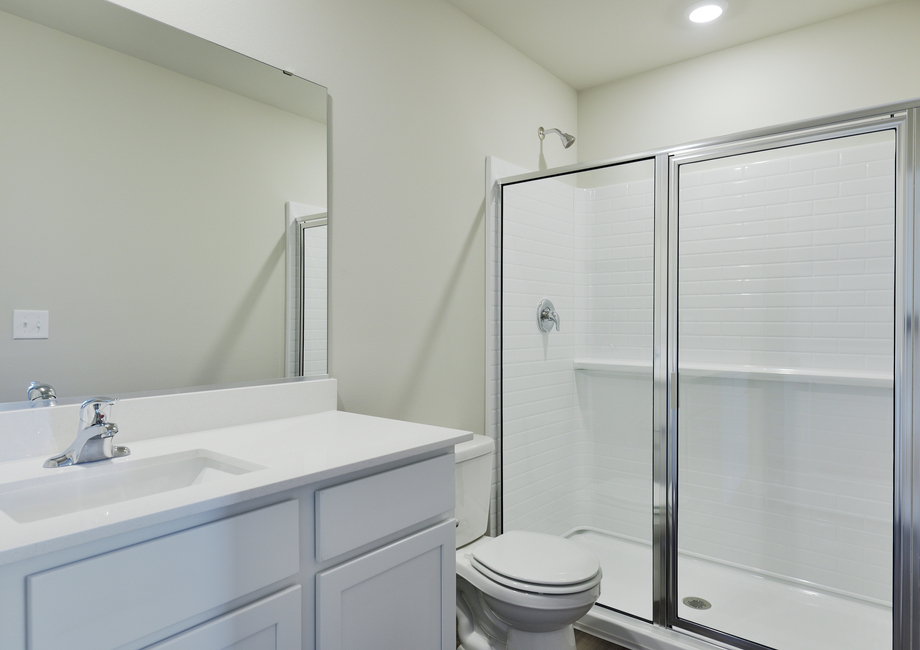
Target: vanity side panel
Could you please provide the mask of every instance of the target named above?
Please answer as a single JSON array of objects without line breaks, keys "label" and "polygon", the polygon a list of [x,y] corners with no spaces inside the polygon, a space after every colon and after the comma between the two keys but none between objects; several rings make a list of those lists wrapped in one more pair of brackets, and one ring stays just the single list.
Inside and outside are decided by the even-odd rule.
[{"label": "vanity side panel", "polygon": [[25,650],[25,618],[24,595],[24,577],[21,564],[13,564],[11,565],[0,565],[0,648],[12,650]]}]

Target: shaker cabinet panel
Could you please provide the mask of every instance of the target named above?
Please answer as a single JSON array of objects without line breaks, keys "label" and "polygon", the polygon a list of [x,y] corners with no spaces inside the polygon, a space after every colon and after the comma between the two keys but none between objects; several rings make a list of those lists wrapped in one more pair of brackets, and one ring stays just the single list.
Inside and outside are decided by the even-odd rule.
[{"label": "shaker cabinet panel", "polygon": [[293,575],[300,571],[299,507],[295,499],[233,517],[179,532],[29,576],[26,581],[26,612],[29,650],[112,650],[157,632]]},{"label": "shaker cabinet panel", "polygon": [[294,586],[182,633],[150,647],[146,650],[301,650],[301,586]]},{"label": "shaker cabinet panel", "polygon": [[455,520],[451,519],[318,574],[316,580],[316,650],[365,650],[369,648],[398,648],[402,650],[446,650],[454,647],[455,547]]},{"label": "shaker cabinet panel", "polygon": [[450,454],[433,458],[317,491],[315,498],[316,544],[316,560],[322,563],[433,517],[454,509],[455,490],[452,478],[455,472],[454,456]]}]

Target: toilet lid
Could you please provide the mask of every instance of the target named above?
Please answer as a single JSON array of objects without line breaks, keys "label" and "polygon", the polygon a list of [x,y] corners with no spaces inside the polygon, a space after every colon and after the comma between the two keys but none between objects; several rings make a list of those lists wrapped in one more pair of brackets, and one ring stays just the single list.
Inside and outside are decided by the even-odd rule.
[{"label": "toilet lid", "polygon": [[577,586],[581,588],[587,587],[582,583],[599,581],[600,563],[596,556],[569,540],[555,536],[524,531],[509,531],[472,550],[473,566],[491,577],[504,577],[516,582],[529,584],[534,586],[561,587]]}]

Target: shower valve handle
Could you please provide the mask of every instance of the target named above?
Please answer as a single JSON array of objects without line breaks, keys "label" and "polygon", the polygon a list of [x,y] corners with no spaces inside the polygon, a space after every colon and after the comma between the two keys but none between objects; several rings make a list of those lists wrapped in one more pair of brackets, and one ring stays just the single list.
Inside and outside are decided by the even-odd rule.
[{"label": "shower valve handle", "polygon": [[537,323],[541,332],[550,332],[555,324],[556,331],[560,331],[560,324],[561,320],[551,301],[547,299],[542,299],[537,308]]}]

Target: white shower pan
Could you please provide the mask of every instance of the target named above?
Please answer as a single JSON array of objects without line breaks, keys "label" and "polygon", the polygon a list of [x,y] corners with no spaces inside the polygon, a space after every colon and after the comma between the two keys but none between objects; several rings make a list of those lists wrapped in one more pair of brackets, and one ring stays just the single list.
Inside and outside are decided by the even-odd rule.
[{"label": "white shower pan", "polygon": [[[837,650],[844,647],[858,647],[864,650],[891,650],[891,607],[761,574],[694,556],[681,554],[678,603],[680,617],[782,650]],[[617,610],[639,613],[650,620],[652,615],[651,581],[638,574],[651,573],[652,553],[650,544],[629,540],[597,530],[578,529],[565,536],[594,552],[600,559],[604,575],[599,605]],[[658,630],[638,621],[630,625],[630,618],[596,606],[583,622],[586,628],[592,628],[592,619],[605,619],[622,628],[623,637],[614,640],[627,647],[655,650],[713,647],[696,643],[680,644],[678,634],[657,635]],[[705,599],[713,606],[706,610],[695,610],[680,602],[688,596]],[[638,636],[659,637],[654,645]]]}]

